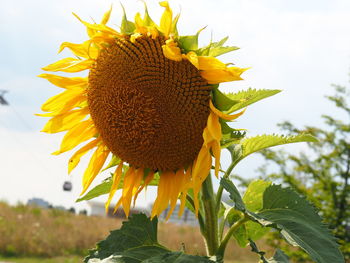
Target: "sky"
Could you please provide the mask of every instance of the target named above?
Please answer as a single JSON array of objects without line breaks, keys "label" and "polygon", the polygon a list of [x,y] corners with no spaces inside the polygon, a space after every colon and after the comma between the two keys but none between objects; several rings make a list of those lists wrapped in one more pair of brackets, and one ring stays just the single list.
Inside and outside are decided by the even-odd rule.
[{"label": "sky", "polygon": [[[350,0],[298,0],[292,1],[270,0],[178,0],[169,1],[175,13],[182,11],[178,27],[181,35],[194,34],[199,29],[208,26],[200,35],[200,44],[204,45],[210,41],[211,37],[216,40],[229,36],[228,44],[240,47],[240,50],[225,55],[219,58],[227,63],[231,62],[240,67],[252,67],[243,75],[244,81],[228,83],[221,86],[222,91],[233,92],[251,87],[258,89],[282,89],[281,93],[249,107],[244,115],[233,123],[234,127],[247,129],[250,136],[258,134],[280,132],[276,124],[287,119],[300,127],[307,125],[322,126],[321,114],[339,114],[335,109],[323,96],[333,93],[332,83],[348,85],[350,68]],[[40,132],[47,119],[35,116],[34,113],[40,113],[40,105],[61,90],[36,76],[44,72],[40,68],[69,55],[68,51],[57,54],[60,43],[65,41],[79,43],[87,39],[84,27],[71,13],[75,11],[82,19],[99,21],[106,10],[113,4],[113,12],[109,25],[115,28],[120,24],[121,13],[120,1],[100,0],[35,0],[29,1],[3,1],[0,11],[0,55],[0,90],[7,90],[5,97],[11,106],[0,106],[0,200],[6,200],[11,203],[24,202],[33,197],[44,198],[55,205],[74,206],[78,209],[87,208],[86,204],[74,204],[81,190],[81,180],[87,158],[69,177],[67,173],[67,161],[72,153],[55,156],[49,154],[58,149],[63,134],[50,135]],[[240,163],[235,173],[250,177],[256,175],[255,171],[261,163],[260,158],[252,156]],[[134,0],[121,0],[131,21],[135,13],[143,11],[143,2]],[[163,10],[156,1],[146,1],[152,18],[158,22]],[[153,200],[156,192],[149,189],[146,199],[143,194],[137,205],[144,206]],[[69,179],[73,184],[73,192],[62,192],[62,183]],[[285,150],[296,150],[305,149],[306,145],[284,146]],[[228,154],[223,154],[223,167],[228,166]],[[105,178],[109,174],[101,174],[96,181]]]}]

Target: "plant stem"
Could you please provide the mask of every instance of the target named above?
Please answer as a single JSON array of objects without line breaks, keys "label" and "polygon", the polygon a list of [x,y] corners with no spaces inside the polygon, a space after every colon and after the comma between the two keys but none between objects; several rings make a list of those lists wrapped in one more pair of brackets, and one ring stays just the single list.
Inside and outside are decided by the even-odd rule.
[{"label": "plant stem", "polygon": [[[205,225],[203,217],[200,211],[199,210],[198,217],[198,221],[202,235],[205,235]],[[194,212],[195,206],[193,200],[191,196],[187,195],[186,198],[187,200],[191,205]]]},{"label": "plant stem", "polygon": [[208,256],[215,255],[218,248],[219,239],[218,238],[218,214],[216,213],[215,200],[215,196],[212,183],[211,175],[209,174],[205,180],[202,185],[202,199],[205,215],[205,235],[204,235],[207,247],[207,252]]},{"label": "plant stem", "polygon": [[[220,208],[221,201],[223,190],[223,188],[221,184],[220,184],[217,192],[216,201],[216,213],[218,213]],[[228,168],[225,173],[223,177],[226,178],[229,176],[233,169],[235,165],[234,161],[233,163],[232,161],[230,165]]]},{"label": "plant stem", "polygon": [[224,257],[225,250],[229,240],[234,232],[243,224],[250,219],[246,217],[244,217],[242,218],[232,225],[221,242],[220,246],[218,247],[217,252],[216,254],[222,256],[220,257]]}]

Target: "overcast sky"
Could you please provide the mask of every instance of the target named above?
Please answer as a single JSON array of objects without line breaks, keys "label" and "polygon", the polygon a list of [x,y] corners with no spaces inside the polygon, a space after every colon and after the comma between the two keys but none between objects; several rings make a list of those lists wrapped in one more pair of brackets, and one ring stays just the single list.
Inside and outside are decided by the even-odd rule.
[{"label": "overcast sky", "polygon": [[[235,123],[235,127],[248,129],[249,135],[278,132],[277,123],[287,119],[298,125],[322,125],[320,115],[324,113],[337,113],[332,106],[324,99],[324,95],[333,93],[330,83],[348,85],[350,64],[350,0],[298,0],[292,1],[270,0],[221,0],[217,1],[205,0],[169,1],[176,14],[181,9],[179,29],[181,35],[192,34],[204,26],[208,26],[201,36],[200,43],[207,44],[212,34],[214,41],[229,35],[228,44],[238,46],[242,49],[221,57],[226,62],[232,62],[241,67],[252,67],[244,75],[245,81],[230,83],[222,86],[224,91],[234,91],[251,87],[259,89],[283,89],[282,93],[248,108],[245,114]],[[86,162],[83,162],[70,178],[75,189],[72,193],[62,192],[62,184],[67,178],[67,161],[72,153],[55,156],[49,154],[58,149],[62,135],[50,135],[39,132],[47,119],[35,117],[34,113],[40,112],[40,105],[51,96],[61,91],[36,75],[43,73],[40,68],[70,54],[57,55],[59,44],[65,41],[80,43],[86,39],[84,26],[78,22],[71,12],[75,12],[85,20],[99,20],[112,3],[114,8],[110,26],[119,26],[121,15],[120,1],[100,0],[37,0],[3,1],[0,10],[0,55],[0,89],[9,91],[5,96],[11,106],[0,106],[0,199],[5,199],[12,203],[19,201],[25,202],[32,197],[41,197],[57,205],[71,206],[81,190],[80,182]],[[253,176],[259,160],[251,156],[237,167],[237,173],[248,176]],[[122,1],[131,20],[136,12],[144,10],[141,0]],[[158,1],[146,1],[149,7],[149,12],[157,22],[163,10],[158,5]],[[153,195],[151,191],[149,197],[140,201],[139,206],[152,201]],[[97,182],[106,175],[98,176]]]}]

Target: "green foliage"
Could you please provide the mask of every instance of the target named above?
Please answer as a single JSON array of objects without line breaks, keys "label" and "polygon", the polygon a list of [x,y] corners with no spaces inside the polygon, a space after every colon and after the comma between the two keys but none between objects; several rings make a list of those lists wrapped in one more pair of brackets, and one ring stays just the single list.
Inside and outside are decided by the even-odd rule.
[{"label": "green foliage", "polygon": [[228,36],[217,42],[212,42],[208,45],[205,47],[196,50],[197,55],[202,56],[209,56],[216,57],[229,52],[234,51],[239,49],[238,47],[232,46],[223,46],[226,42],[228,40]]},{"label": "green foliage", "polygon": [[220,110],[227,114],[237,111],[246,107],[256,102],[266,98],[274,95],[280,92],[280,90],[265,90],[267,89],[258,90],[249,88],[248,90],[240,91],[236,93],[222,93],[219,89],[215,88],[217,89],[213,89],[213,95],[216,107]]},{"label": "green foliage", "polygon": [[317,142],[316,138],[308,134],[300,134],[293,136],[270,135],[261,135],[253,137],[247,138],[241,141],[239,145],[241,153],[237,157],[234,163],[237,163],[249,155],[255,152],[268,148],[279,145],[301,142]]},{"label": "green foliage", "polygon": [[266,259],[265,256],[265,252],[259,250],[259,249],[256,244],[256,243],[251,240],[250,239],[249,243],[253,252],[258,254],[262,263],[289,263],[289,260],[287,256],[279,249],[277,249],[273,257],[269,259]]},{"label": "green foliage", "polygon": [[[249,210],[247,204],[242,204],[242,200],[237,190],[232,183],[228,183],[227,180],[220,180],[224,188],[230,193],[230,197],[235,203],[235,207],[245,214],[243,216],[257,222],[263,227],[269,226],[279,230],[284,238],[292,245],[300,247],[308,253],[312,259],[319,263],[325,263],[329,262],[340,263],[344,262],[343,258],[334,239],[317,214],[314,208],[303,198],[289,188],[283,188],[278,185],[271,185],[267,182],[259,181],[253,182],[250,186],[245,196],[245,201],[249,204],[249,208],[257,210],[253,212]],[[246,239],[252,243],[253,241],[247,229],[246,222],[241,218],[235,219],[235,223],[242,222],[233,234],[240,245],[244,245]],[[258,197],[254,200],[253,196]],[[260,232],[258,228],[256,232]]]},{"label": "green foliage", "polygon": [[[306,132],[318,138],[319,142],[310,144],[309,153],[307,154],[303,152],[294,154],[277,151],[266,150],[262,152],[263,157],[274,166],[264,165],[260,170],[262,177],[272,180],[279,180],[307,197],[317,208],[325,223],[329,225],[341,246],[341,249],[346,259],[350,259],[350,176],[350,145],[349,141],[350,133],[350,123],[348,119],[346,121],[327,115],[322,116],[325,124],[325,128],[321,128],[312,126],[306,126],[302,129],[296,128],[291,122],[285,122],[279,125],[284,130],[291,134],[296,134]],[[326,97],[346,116],[349,116],[350,111],[349,102],[349,90],[344,87],[335,86],[335,95]],[[289,255],[300,263],[306,257],[298,252],[285,250]],[[271,241],[272,245],[277,243]],[[279,242],[277,245],[282,246]]]},{"label": "green foliage", "polygon": [[90,255],[85,260],[85,262],[93,263],[94,262],[102,262],[135,263],[141,262],[143,263],[180,262],[199,262],[208,263],[213,262],[208,259],[209,258],[196,256],[187,255],[181,252],[172,252],[158,243],[157,236],[157,225],[158,221],[155,217],[152,221],[143,214],[132,215],[129,221],[125,221],[120,229],[112,231],[108,237],[104,240],[99,242],[96,249],[90,251]]},{"label": "green foliage", "polygon": [[273,185],[266,188],[263,197],[263,208],[256,214],[259,216],[255,218],[263,225],[269,225],[281,230],[282,236],[292,245],[299,246],[309,254],[312,259],[320,263],[335,262],[344,262],[343,257],[340,252],[334,238],[326,227],[321,221],[313,206],[311,206],[307,200],[301,197],[295,192],[289,188],[283,189],[281,186]]}]

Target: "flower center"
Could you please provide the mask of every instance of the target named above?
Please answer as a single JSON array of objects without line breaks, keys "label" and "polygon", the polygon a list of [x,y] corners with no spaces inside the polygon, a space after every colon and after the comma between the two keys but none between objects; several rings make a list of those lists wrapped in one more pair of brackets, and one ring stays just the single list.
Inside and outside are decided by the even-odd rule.
[{"label": "flower center", "polygon": [[177,62],[165,58],[162,51],[162,46],[165,42],[164,37],[151,38],[142,35],[133,43],[128,39],[117,39],[101,52],[89,75],[88,103],[92,119],[104,142],[112,153],[136,168],[140,167],[163,171],[180,169],[187,166],[195,159],[203,143],[202,133],[206,126],[209,113],[210,87],[200,75],[198,70],[187,60]]}]

